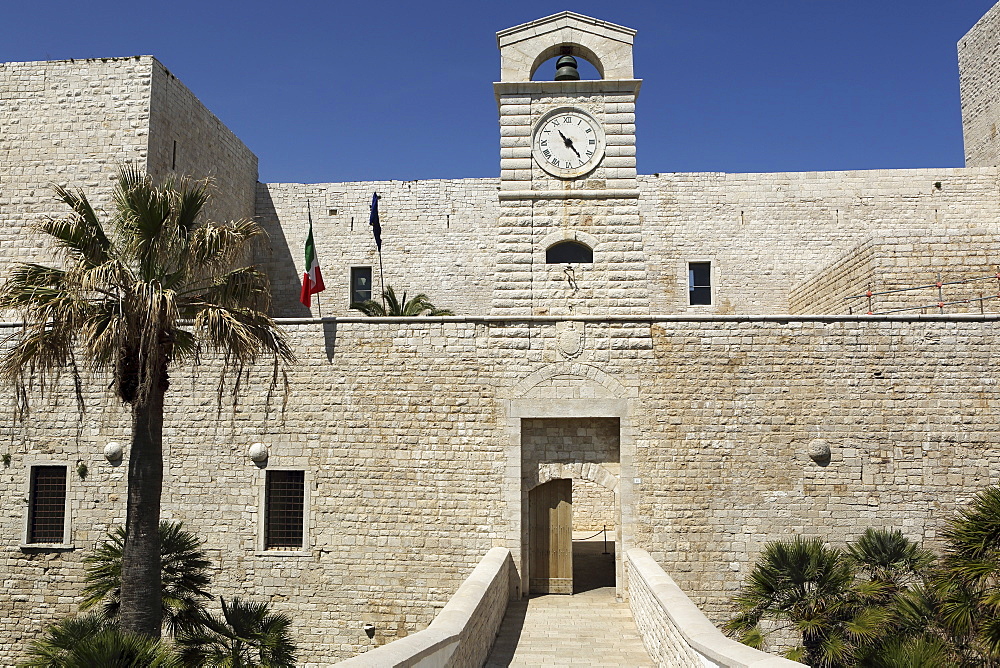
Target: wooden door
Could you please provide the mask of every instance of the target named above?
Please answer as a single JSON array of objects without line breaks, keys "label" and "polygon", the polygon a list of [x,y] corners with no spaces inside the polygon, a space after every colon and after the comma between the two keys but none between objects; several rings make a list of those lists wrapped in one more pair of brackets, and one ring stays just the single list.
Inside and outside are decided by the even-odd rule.
[{"label": "wooden door", "polygon": [[572,566],[572,481],[568,479],[556,479],[536,487],[529,492],[529,593],[573,594]]}]

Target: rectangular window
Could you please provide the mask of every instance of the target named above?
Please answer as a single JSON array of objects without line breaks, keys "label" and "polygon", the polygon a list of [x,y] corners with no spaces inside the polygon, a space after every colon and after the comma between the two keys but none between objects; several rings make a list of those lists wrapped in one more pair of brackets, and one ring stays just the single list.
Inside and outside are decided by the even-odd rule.
[{"label": "rectangular window", "polygon": [[33,466],[31,470],[28,517],[27,543],[65,543],[66,486],[67,478],[67,470],[65,466]]},{"label": "rectangular window", "polygon": [[303,548],[304,525],[305,471],[294,471],[268,470],[266,474],[265,493],[264,550],[283,549],[299,550]]},{"label": "rectangular window", "polygon": [[711,284],[711,262],[692,262],[688,264],[689,286],[689,305],[712,305]]},{"label": "rectangular window", "polygon": [[351,303],[362,302],[372,299],[372,267],[352,267],[350,280],[351,298]]}]

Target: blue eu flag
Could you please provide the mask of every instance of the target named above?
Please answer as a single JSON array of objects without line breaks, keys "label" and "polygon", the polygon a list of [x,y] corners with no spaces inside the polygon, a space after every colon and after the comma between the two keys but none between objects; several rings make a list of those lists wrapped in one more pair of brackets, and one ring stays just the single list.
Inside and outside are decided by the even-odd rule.
[{"label": "blue eu flag", "polygon": [[378,203],[380,198],[377,193],[373,193],[372,201],[371,205],[369,222],[371,226],[378,251],[381,252],[382,241],[381,238],[381,229],[378,208]]}]

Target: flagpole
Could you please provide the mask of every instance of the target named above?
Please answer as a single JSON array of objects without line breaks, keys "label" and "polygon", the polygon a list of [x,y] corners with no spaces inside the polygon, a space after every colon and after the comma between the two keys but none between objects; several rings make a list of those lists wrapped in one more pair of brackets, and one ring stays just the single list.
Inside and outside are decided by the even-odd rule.
[{"label": "flagpole", "polygon": [[369,221],[375,241],[379,259],[379,271],[381,299],[384,311],[386,308],[386,300],[385,295],[386,287],[384,281],[384,274],[381,249],[381,228],[378,210],[378,201],[380,198],[377,192],[373,192]]},{"label": "flagpole", "polygon": [[386,309],[385,293],[384,276],[382,261],[382,255],[380,247],[378,253],[380,273],[380,291],[382,299],[383,309]]}]

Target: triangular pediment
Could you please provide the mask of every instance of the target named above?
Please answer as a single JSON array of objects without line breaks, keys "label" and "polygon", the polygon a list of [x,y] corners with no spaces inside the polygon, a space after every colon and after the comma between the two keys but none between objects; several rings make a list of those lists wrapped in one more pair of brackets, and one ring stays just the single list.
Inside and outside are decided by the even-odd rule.
[{"label": "triangular pediment", "polygon": [[568,54],[584,58],[596,67],[604,79],[632,79],[632,47],[635,30],[623,26],[570,11],[564,11],[497,32],[498,46],[501,52],[501,81],[527,81],[541,62],[555,55]]}]

